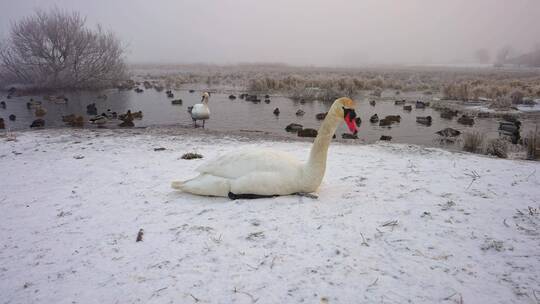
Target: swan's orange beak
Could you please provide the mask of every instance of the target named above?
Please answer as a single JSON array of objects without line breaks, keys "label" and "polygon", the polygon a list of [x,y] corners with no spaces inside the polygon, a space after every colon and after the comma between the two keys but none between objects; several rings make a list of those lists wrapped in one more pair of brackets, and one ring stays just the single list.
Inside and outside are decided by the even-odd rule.
[{"label": "swan's orange beak", "polygon": [[356,114],[354,110],[350,109],[346,109],[344,119],[350,131],[353,135],[356,135],[358,132],[358,130],[355,119],[356,118]]}]

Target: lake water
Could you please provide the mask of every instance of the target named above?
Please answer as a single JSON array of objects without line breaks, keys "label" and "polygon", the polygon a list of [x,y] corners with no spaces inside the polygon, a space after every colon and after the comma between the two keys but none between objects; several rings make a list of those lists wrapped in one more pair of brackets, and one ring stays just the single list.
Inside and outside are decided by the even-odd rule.
[{"label": "lake water", "polygon": [[[4,118],[6,127],[14,130],[27,129],[35,118],[33,109],[28,111],[26,104],[31,98],[41,101],[48,114],[43,118],[46,122],[46,127],[59,127],[64,126],[60,116],[71,114],[84,115],[87,119],[93,116],[86,115],[86,106],[91,103],[96,103],[99,114],[109,109],[123,114],[128,110],[144,112],[143,120],[134,120],[136,127],[143,127],[160,125],[189,127],[193,124],[187,109],[188,107],[201,101],[201,90],[191,93],[187,90],[173,90],[174,99],[183,99],[183,105],[173,105],[164,92],[158,92],[153,89],[146,90],[142,93],[113,89],[100,92],[83,92],[64,94],[70,100],[65,105],[43,100],[43,96],[22,96],[9,99],[1,98],[7,105],[7,109],[0,109],[0,117]],[[457,123],[457,117],[451,120],[441,119],[439,113],[431,108],[419,109],[414,108],[411,112],[404,111],[402,106],[394,105],[394,101],[378,101],[374,107],[369,104],[369,98],[358,98],[357,112],[362,120],[358,135],[360,140],[366,142],[376,142],[382,134],[392,136],[392,142],[418,144],[430,146],[441,146],[434,132],[450,126],[461,131],[480,131],[490,138],[498,137],[498,119],[492,118],[481,119],[476,118],[474,127],[465,126]],[[228,131],[237,131],[244,130],[269,132],[293,137],[297,135],[285,132],[285,127],[291,123],[299,123],[305,127],[318,129],[321,122],[315,119],[315,114],[327,111],[332,103],[318,101],[302,103],[280,96],[271,96],[269,105],[265,103],[263,97],[261,103],[254,103],[239,99],[231,100],[227,97],[232,93],[237,96],[243,92],[212,93],[209,103],[211,118],[206,123],[206,128],[213,130]],[[369,118],[376,112],[380,119],[387,115],[401,115],[401,122],[389,128],[370,123]],[[537,118],[523,120],[522,137],[529,130],[533,129],[538,120]],[[434,119],[430,127],[416,123],[416,116],[429,116]],[[111,119],[105,127],[116,128],[119,122]],[[337,137],[348,132],[343,124],[337,131]],[[280,116],[275,116],[272,112],[277,106],[280,110]],[[17,119],[13,122],[7,119],[10,114],[16,115]],[[298,117],[295,113],[301,108],[306,114]],[[98,99],[97,95],[107,94],[107,100]],[[88,122],[85,127],[94,128]],[[400,99],[405,97],[396,96]]]}]

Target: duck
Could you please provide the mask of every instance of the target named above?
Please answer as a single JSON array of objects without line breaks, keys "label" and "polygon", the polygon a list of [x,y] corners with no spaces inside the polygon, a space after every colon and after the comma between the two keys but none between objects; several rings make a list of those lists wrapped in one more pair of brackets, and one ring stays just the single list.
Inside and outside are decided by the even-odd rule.
[{"label": "duck", "polygon": [[40,101],[36,101],[32,99],[30,99],[30,101],[26,104],[28,109],[32,109],[32,108],[40,106],[42,103]]},{"label": "duck", "polygon": [[316,119],[319,120],[324,120],[327,114],[328,113],[319,113],[317,114],[316,115]]},{"label": "duck", "polygon": [[205,121],[205,120],[209,119],[210,115],[210,111],[208,106],[209,96],[210,96],[208,92],[204,92],[202,96],[202,98],[201,103],[195,104],[191,109],[190,113],[195,127],[197,127],[197,125],[196,121],[198,120],[202,120],[203,122],[202,126],[204,129]]},{"label": "duck", "polygon": [[117,126],[124,127],[134,127],[133,118],[133,116],[130,110],[128,110],[126,114],[122,114],[118,116],[122,122]]},{"label": "duck", "polygon": [[143,114],[142,111],[137,111],[139,112],[133,112],[132,115],[134,119],[141,119],[143,118]]},{"label": "duck", "polygon": [[107,116],[103,113],[103,114],[95,116],[95,117],[89,119],[89,121],[93,124],[95,124],[99,126],[102,126],[106,124],[108,120]]},{"label": "duck", "polygon": [[95,103],[93,103],[86,106],[86,111],[88,115],[97,115],[97,108]]},{"label": "duck", "polygon": [[210,196],[227,197],[234,200],[243,198],[247,199],[269,197],[302,193],[312,193],[317,191],[324,177],[329,146],[339,124],[344,120],[351,133],[356,134],[358,130],[355,122],[356,114],[354,101],[346,96],[335,100],[320,127],[311,149],[308,161],[304,163],[289,154],[280,151],[261,149],[252,149],[228,153],[201,166],[196,170],[200,173],[197,177],[183,181],[172,181],[172,188],[187,193],[204,196]]},{"label": "duck", "polygon": [[418,116],[420,117],[416,117],[416,122],[420,124],[427,125],[425,126],[430,126],[432,123],[432,117],[430,116],[425,116],[427,117]]},{"label": "duck", "polygon": [[42,117],[46,115],[47,111],[43,108],[40,106],[38,106],[35,111],[35,116],[38,117]]},{"label": "duck", "polygon": [[45,121],[42,119],[38,119],[34,120],[30,126],[30,128],[43,128],[45,125]]}]

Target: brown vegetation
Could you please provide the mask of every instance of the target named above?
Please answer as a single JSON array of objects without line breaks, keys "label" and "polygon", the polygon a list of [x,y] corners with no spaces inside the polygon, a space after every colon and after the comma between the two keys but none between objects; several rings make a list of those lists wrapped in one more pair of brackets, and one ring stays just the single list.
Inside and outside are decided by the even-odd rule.
[{"label": "brown vegetation", "polygon": [[489,141],[488,141],[486,149],[486,154],[496,156],[500,158],[507,158],[508,156],[508,141],[498,138],[497,139],[493,139]]},{"label": "brown vegetation", "polygon": [[540,145],[538,129],[537,126],[534,132],[531,131],[525,139],[526,146],[527,150],[527,158],[533,160],[539,159],[540,157]]},{"label": "brown vegetation", "polygon": [[476,153],[481,152],[484,138],[483,134],[482,134],[478,132],[466,132],[468,133],[464,133],[463,140],[463,150],[469,152]]}]

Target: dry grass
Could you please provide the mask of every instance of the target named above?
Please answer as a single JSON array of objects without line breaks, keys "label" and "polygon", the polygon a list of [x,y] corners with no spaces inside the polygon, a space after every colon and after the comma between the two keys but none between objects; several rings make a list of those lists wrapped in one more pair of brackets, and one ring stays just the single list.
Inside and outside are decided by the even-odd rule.
[{"label": "dry grass", "polygon": [[540,143],[539,138],[538,127],[537,125],[534,132],[531,131],[525,139],[526,146],[527,152],[527,159],[534,160],[539,159],[540,157]]},{"label": "dry grass", "polygon": [[496,156],[500,158],[507,158],[508,156],[508,143],[506,140],[502,139],[493,139],[489,141],[488,141],[486,149],[486,154]]},{"label": "dry grass", "polygon": [[484,135],[479,132],[468,132],[464,134],[463,139],[463,150],[468,152],[477,153],[481,153],[483,146]]},{"label": "dry grass", "polygon": [[454,100],[476,100],[480,98],[499,99],[503,98],[512,100],[512,92],[515,100],[519,100],[520,92],[526,97],[540,97],[540,76],[537,72],[525,70],[479,70],[472,68],[459,69],[455,68],[370,68],[356,69],[312,67],[298,67],[283,65],[248,64],[227,66],[209,65],[149,66],[145,69],[140,66],[134,67],[134,76],[151,82],[155,86],[171,88],[180,88],[185,85],[205,83],[211,86],[228,86],[257,93],[278,92],[294,98],[307,100],[316,99],[329,99],[335,96],[353,96],[359,92],[378,93],[386,90],[394,92],[428,92],[434,94],[442,94],[444,98]]}]

